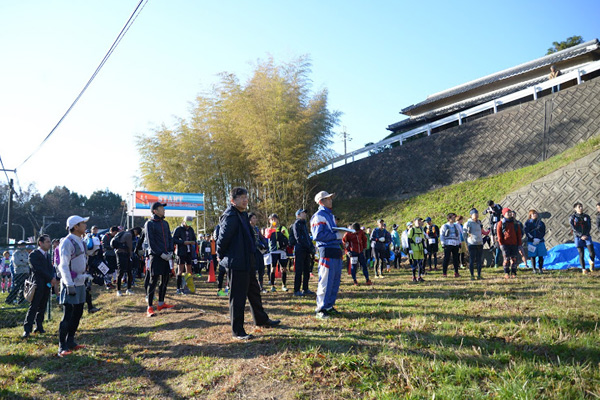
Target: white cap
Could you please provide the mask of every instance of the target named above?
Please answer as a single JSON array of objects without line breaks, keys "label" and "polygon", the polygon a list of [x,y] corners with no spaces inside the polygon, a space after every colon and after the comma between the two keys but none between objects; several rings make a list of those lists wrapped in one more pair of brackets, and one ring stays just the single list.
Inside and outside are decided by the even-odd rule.
[{"label": "white cap", "polygon": [[315,195],[315,199],[314,197],[316,203],[319,204],[319,203],[322,199],[334,196],[334,194],[329,194],[329,193],[325,191],[321,191]]},{"label": "white cap", "polygon": [[86,222],[89,220],[89,216],[84,218],[77,215],[72,215],[74,216],[70,216],[67,220],[67,227],[68,229],[72,229],[73,227],[81,222]]}]

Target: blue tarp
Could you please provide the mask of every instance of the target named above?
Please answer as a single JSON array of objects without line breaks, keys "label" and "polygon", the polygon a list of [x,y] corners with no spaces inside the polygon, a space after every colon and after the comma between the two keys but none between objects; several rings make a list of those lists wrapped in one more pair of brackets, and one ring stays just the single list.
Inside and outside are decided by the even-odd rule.
[{"label": "blue tarp", "polygon": [[[549,250],[547,255],[544,259],[544,269],[555,270],[562,270],[572,268],[580,268],[578,251],[574,243],[567,243],[556,246]],[[600,243],[596,242],[593,242],[595,251],[595,266],[600,268]],[[589,267],[589,253],[587,249],[585,251],[585,261],[586,267]],[[528,262],[528,267],[532,267],[529,261]],[[524,267],[524,263],[519,266]]]}]

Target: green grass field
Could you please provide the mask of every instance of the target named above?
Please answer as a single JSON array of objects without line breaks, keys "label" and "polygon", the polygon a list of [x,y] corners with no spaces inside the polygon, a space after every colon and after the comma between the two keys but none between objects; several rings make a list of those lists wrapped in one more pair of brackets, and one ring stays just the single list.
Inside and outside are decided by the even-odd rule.
[{"label": "green grass field", "polygon": [[444,187],[409,199],[396,201],[368,198],[347,199],[339,198],[334,201],[334,213],[340,223],[349,224],[357,221],[367,227],[376,227],[376,221],[382,218],[388,222],[388,227],[395,223],[401,226],[417,217],[424,218],[429,215],[437,225],[445,224],[447,212],[452,211],[467,218],[472,207],[476,207],[483,218],[483,212],[487,207],[487,203],[490,199],[499,202],[508,194],[545,176],[595,151],[600,149],[600,137],[595,137],[560,154],[540,163],[513,171]]},{"label": "green grass field", "polygon": [[[594,399],[600,397],[600,334],[598,327],[600,305],[598,276],[584,276],[572,270],[537,276],[526,270],[516,280],[504,281],[500,270],[485,269],[483,281],[470,281],[465,270],[462,278],[443,278],[438,270],[427,274],[425,283],[416,285],[409,282],[410,271],[401,268],[376,281],[374,286],[352,286],[350,277],[344,272],[338,303],[341,316],[323,321],[314,318],[314,298],[295,298],[280,291],[262,296],[270,317],[282,319],[282,327],[274,329],[255,329],[247,312],[247,330],[257,337],[246,344],[231,339],[226,298],[216,298],[216,285],[197,279],[198,294],[175,297],[171,286],[168,299],[178,306],[173,310],[161,312],[154,318],[145,318],[143,294],[119,297],[95,288],[96,302],[103,310],[94,315],[83,314],[78,341],[88,347],[63,360],[56,357],[59,313],[44,327],[48,333],[22,341],[20,328],[0,328],[0,398],[76,399],[80,398],[117,399],[149,398],[270,399],[471,399],[486,398],[509,399]],[[310,288],[316,291],[316,279],[312,279]]]}]

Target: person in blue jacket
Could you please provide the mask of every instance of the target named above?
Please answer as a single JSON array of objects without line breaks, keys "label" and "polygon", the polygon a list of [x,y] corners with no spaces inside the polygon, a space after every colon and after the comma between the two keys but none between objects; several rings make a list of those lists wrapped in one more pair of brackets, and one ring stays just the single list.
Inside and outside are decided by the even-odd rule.
[{"label": "person in blue jacket", "polygon": [[385,224],[383,219],[378,221],[378,227],[372,231],[370,239],[372,243],[373,250],[373,254],[375,258],[375,278],[383,278],[383,264],[389,265],[389,246],[391,242],[391,236],[385,228]]},{"label": "person in blue jacket", "polygon": [[259,285],[256,276],[256,241],[253,228],[250,224],[247,211],[248,203],[248,191],[244,188],[236,187],[231,190],[230,197],[230,204],[220,218],[216,248],[219,264],[227,270],[230,285],[229,300],[230,318],[233,337],[240,340],[250,340],[253,336],[245,332],[244,325],[244,311],[247,298],[248,299],[254,321],[257,326],[271,327],[279,324],[280,320],[271,320],[263,308]]},{"label": "person in blue jacket", "polygon": [[325,319],[338,313],[334,307],[339,289],[341,277],[342,265],[342,239],[344,232],[335,230],[337,226],[335,218],[332,212],[333,195],[325,191],[321,191],[315,195],[315,202],[320,205],[318,209],[311,219],[311,232],[318,249],[319,257],[318,286],[316,300],[316,317],[320,319]]},{"label": "person in blue jacket", "polygon": [[536,266],[536,257],[538,260],[539,273],[543,274],[543,268],[544,258],[547,254],[547,250],[545,244],[545,240],[546,228],[544,222],[540,219],[536,209],[529,210],[529,217],[524,226],[524,232],[527,238],[528,243],[527,247],[528,251],[528,257],[531,261],[534,273],[538,273]]}]

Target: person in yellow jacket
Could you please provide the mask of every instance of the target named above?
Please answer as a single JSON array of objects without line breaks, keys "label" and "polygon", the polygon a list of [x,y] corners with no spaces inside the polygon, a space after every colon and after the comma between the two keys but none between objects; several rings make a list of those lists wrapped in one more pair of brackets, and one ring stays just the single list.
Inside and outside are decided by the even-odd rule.
[{"label": "person in yellow jacket", "polygon": [[423,223],[423,218],[415,218],[413,226],[408,232],[409,250],[409,255],[413,261],[411,265],[412,268],[413,282],[424,282],[422,276],[425,272],[424,261],[425,255],[427,251],[425,248],[425,235],[422,227]]}]

